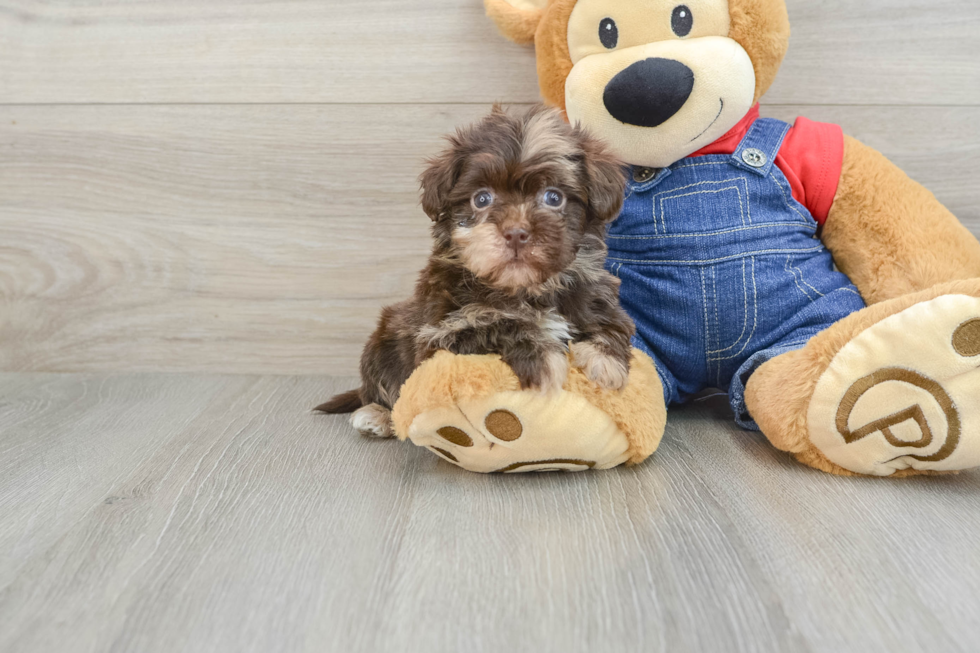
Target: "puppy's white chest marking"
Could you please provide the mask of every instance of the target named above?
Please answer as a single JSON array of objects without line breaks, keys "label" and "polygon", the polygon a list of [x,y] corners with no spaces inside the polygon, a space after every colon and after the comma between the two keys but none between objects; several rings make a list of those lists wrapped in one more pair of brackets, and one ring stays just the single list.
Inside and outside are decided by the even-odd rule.
[{"label": "puppy's white chest marking", "polygon": [[563,347],[567,347],[568,343],[572,338],[572,331],[571,327],[563,317],[553,310],[550,310],[539,314],[537,321],[537,326],[547,338]]},{"label": "puppy's white chest marking", "polygon": [[555,344],[565,349],[573,336],[573,328],[556,310],[550,309],[543,311],[530,308],[526,311],[505,311],[483,306],[468,306],[452,313],[437,325],[428,325],[419,330],[418,341],[430,347],[441,349],[447,349],[451,347],[455,336],[459,333],[470,329],[487,330],[500,322],[523,323],[528,330],[534,330],[538,332],[536,339],[543,344]]}]

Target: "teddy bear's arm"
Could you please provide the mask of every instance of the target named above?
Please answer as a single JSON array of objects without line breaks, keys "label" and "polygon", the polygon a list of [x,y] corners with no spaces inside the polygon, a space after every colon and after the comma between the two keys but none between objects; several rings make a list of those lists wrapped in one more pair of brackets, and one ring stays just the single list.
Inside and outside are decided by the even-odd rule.
[{"label": "teddy bear's arm", "polygon": [[980,242],[925,188],[910,178],[880,153],[845,135],[843,168],[837,193],[822,234],[823,242],[833,254],[836,264],[855,284],[870,305],[951,280],[980,277]]}]

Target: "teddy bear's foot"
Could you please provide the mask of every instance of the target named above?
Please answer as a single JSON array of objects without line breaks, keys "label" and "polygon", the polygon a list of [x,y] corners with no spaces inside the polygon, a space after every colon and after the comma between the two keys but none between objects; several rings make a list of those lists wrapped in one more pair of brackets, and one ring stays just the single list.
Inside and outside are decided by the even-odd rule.
[{"label": "teddy bear's foot", "polygon": [[608,391],[589,380],[581,369],[570,368],[563,387],[549,394],[521,389],[515,374],[498,356],[461,356],[442,351],[423,363],[405,384],[393,412],[394,428],[399,438],[408,439],[455,465],[477,472],[581,471],[612,468],[625,462],[638,463],[654,453],[663,435],[666,413],[661,382],[652,361],[644,354],[635,351],[626,387],[620,391]]},{"label": "teddy bear's foot", "polygon": [[629,441],[609,416],[579,396],[563,391],[547,395],[531,392],[512,391],[498,393],[485,398],[474,398],[449,407],[428,411],[414,420],[408,434],[415,444],[429,449],[444,459],[472,471],[485,472],[579,471],[611,468],[629,459]]},{"label": "teddy bear's foot", "polygon": [[[803,462],[833,472],[883,476],[955,471],[980,466],[980,291],[980,282],[958,282],[959,290],[973,290],[968,294],[943,294],[910,304],[905,298],[877,305],[848,318],[816,338],[803,350],[775,358],[757,371],[763,375],[751,390],[753,401],[763,414],[759,424],[776,446],[793,452]],[[809,403],[801,402],[796,417],[782,410],[781,425],[772,402],[767,406],[760,398],[760,389],[775,393],[781,379],[791,403],[808,393]],[[802,380],[793,387],[791,376]]]},{"label": "teddy bear's foot", "polygon": [[838,352],[817,384],[808,412],[809,440],[833,463],[860,474],[887,476],[904,469],[944,471],[964,469],[980,465],[980,299],[961,295],[948,295],[915,305],[876,324],[859,334]]}]

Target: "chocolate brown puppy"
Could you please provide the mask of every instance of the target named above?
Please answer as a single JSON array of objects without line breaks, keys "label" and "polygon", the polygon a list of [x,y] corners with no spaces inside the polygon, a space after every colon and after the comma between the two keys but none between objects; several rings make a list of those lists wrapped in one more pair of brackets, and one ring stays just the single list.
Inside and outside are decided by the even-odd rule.
[{"label": "chocolate brown puppy", "polygon": [[379,437],[392,436],[390,413],[402,385],[418,365],[442,348],[457,354],[499,354],[517,375],[522,386],[547,392],[560,389],[567,375],[569,347],[575,363],[598,385],[619,390],[627,383],[634,325],[618,302],[619,280],[604,270],[606,225],[617,217],[624,199],[625,174],[622,164],[584,130],[568,125],[557,111],[538,107],[516,117],[497,107],[483,120],[448,137],[449,147],[431,161],[421,177],[423,209],[433,221],[434,246],[429,262],[420,275],[412,298],[382,310],[379,324],[364,349],[361,361],[362,388],[339,395],[316,409],[328,413],[356,412],[351,421],[360,432]]}]

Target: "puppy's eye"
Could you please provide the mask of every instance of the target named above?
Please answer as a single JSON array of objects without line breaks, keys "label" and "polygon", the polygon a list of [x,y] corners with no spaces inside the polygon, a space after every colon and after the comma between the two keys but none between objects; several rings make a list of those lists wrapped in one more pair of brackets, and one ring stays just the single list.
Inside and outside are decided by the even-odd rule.
[{"label": "puppy's eye", "polygon": [[678,5],[673,11],[671,21],[671,26],[674,33],[679,37],[685,37],[689,35],[693,27],[693,15],[687,5]]},{"label": "puppy's eye", "polygon": [[484,190],[476,192],[472,199],[473,206],[478,209],[483,209],[489,207],[493,202],[493,195],[488,191]]},{"label": "puppy's eye", "polygon": [[549,189],[545,191],[543,198],[545,204],[550,207],[557,207],[561,206],[564,200],[564,197],[561,192],[554,189]]},{"label": "puppy's eye", "polygon": [[599,25],[599,37],[603,46],[608,49],[612,49],[616,47],[618,43],[618,28],[614,20],[607,17],[602,20]]}]

